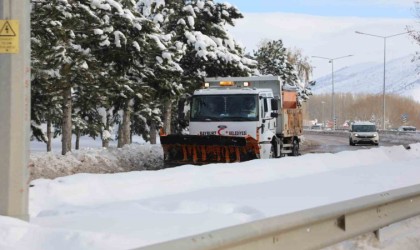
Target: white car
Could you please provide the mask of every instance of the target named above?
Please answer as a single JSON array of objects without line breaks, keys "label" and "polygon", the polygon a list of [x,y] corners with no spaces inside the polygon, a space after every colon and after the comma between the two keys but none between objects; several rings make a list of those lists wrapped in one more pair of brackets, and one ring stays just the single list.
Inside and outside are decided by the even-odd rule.
[{"label": "white car", "polygon": [[357,144],[368,144],[379,145],[379,135],[375,124],[370,122],[355,122],[350,125],[350,130],[349,143],[352,147],[353,146]]}]

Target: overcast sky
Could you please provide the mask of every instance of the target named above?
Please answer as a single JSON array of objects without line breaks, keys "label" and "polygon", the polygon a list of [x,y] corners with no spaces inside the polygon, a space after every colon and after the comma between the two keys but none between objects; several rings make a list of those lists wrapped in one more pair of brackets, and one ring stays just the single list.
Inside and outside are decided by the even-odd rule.
[{"label": "overcast sky", "polygon": [[413,10],[414,0],[261,0],[257,1],[247,0],[228,0],[219,2],[228,2],[238,7],[243,12],[263,13],[280,11],[281,12],[309,14],[323,16],[348,16],[371,17],[407,18],[411,18],[413,15]]},{"label": "overcast sky", "polygon": [[[244,18],[236,22],[236,26],[229,28],[235,39],[245,47],[249,53],[255,50],[260,42],[265,39],[282,39],[286,47],[302,49],[303,53],[309,57],[314,67],[314,79],[332,72],[331,65],[326,60],[311,57],[318,56],[329,58],[336,58],[350,54],[354,56],[333,61],[335,70],[347,66],[367,62],[384,63],[384,38],[355,34],[356,31],[382,36],[387,36],[405,32],[408,25],[417,28],[413,0],[262,0],[258,1],[244,0],[228,0],[223,2],[227,2],[237,7],[243,13]],[[414,55],[420,48],[407,34],[386,39],[386,61],[408,55]]]}]

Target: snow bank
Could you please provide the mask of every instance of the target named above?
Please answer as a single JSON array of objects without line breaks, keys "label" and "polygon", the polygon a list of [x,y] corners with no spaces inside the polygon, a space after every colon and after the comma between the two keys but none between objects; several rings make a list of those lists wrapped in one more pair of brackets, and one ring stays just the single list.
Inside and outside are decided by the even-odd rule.
[{"label": "snow bank", "polygon": [[163,152],[160,145],[154,145],[146,144],[142,145],[136,144],[127,145],[122,148],[88,148],[70,152],[65,155],[50,152],[48,153],[32,153],[30,156],[29,165],[31,170],[30,175],[31,180],[42,178],[54,179],[58,177],[70,175],[78,173],[109,173],[124,172],[136,170],[154,170],[163,168]]}]

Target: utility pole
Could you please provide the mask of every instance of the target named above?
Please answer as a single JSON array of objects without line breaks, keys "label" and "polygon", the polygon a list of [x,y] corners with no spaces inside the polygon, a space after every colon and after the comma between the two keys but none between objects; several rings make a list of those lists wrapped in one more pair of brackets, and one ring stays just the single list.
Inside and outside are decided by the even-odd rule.
[{"label": "utility pole", "polygon": [[30,1],[4,0],[0,0],[0,136],[1,140],[0,147],[0,215],[14,217],[26,220],[28,219],[28,186],[29,176],[28,165],[29,149],[30,115],[30,7]]},{"label": "utility pole", "polygon": [[326,102],[325,101],[321,101],[322,107],[322,113],[321,117],[322,121],[322,130],[326,129],[325,128],[324,112],[324,105]]},{"label": "utility pole", "polygon": [[328,60],[332,67],[331,77],[332,89],[332,114],[331,114],[333,122],[333,128],[331,129],[335,130],[336,128],[336,123],[337,119],[336,118],[335,104],[335,100],[334,77],[334,60],[336,60],[344,58],[354,56],[352,55],[345,55],[347,56],[343,56],[334,58],[330,58],[318,56],[312,56],[313,58],[317,58],[324,59]]},{"label": "utility pole", "polygon": [[384,41],[383,54],[384,52],[383,59],[383,85],[382,94],[383,98],[382,103],[383,112],[382,117],[382,129],[386,131],[386,89],[385,91],[386,85],[386,39],[397,36],[403,35],[411,32],[409,31],[408,31],[400,33],[387,36],[383,36],[366,33],[357,31],[355,31],[355,33],[363,35],[365,35],[382,38]]}]

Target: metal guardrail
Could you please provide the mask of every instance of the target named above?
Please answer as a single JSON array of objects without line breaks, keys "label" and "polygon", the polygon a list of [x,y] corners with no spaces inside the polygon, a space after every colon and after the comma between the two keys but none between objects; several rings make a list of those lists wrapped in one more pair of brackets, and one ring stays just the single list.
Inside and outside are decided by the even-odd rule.
[{"label": "metal guardrail", "polygon": [[[411,132],[405,131],[379,130],[378,132],[380,137],[380,141],[390,141],[396,138],[402,139],[407,141],[407,143],[415,143],[420,142],[420,133],[419,131]],[[349,135],[349,131],[347,130],[312,130],[308,129],[303,132],[307,134],[331,135],[343,137],[348,137]]]},{"label": "metal guardrail", "polygon": [[274,217],[204,233],[140,248],[136,250],[167,250],[171,249],[188,250],[257,250],[262,249],[266,250],[277,249],[320,249],[368,232],[376,232],[381,228],[391,224],[420,214],[420,185],[416,185],[371,195],[355,199]]},{"label": "metal guardrail", "polygon": [[[407,131],[389,130],[379,130],[378,132],[381,134],[400,135],[406,135],[410,136],[415,135],[417,136],[420,135],[420,131]],[[304,129],[305,132],[323,133],[332,134],[338,134],[336,133],[343,134],[347,134],[350,132],[346,129],[327,130],[311,129]]]}]

